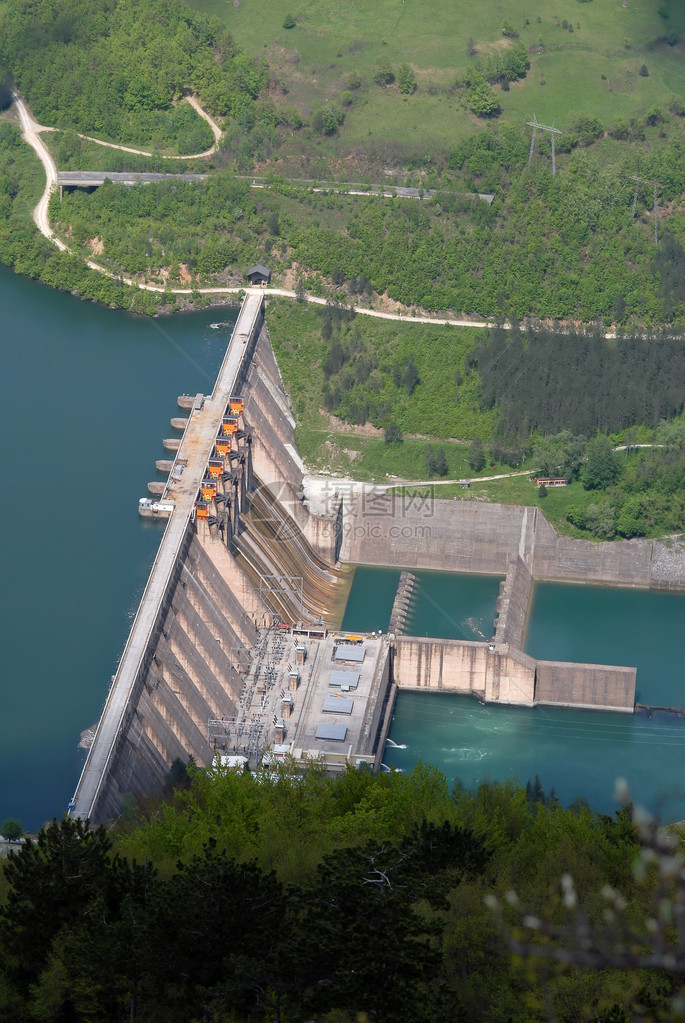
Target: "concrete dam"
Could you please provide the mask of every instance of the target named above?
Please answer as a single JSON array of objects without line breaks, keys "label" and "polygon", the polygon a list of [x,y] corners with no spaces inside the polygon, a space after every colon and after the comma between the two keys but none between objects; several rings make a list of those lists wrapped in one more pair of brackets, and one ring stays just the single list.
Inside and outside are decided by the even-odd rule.
[{"label": "concrete dam", "polygon": [[[312,514],[303,484],[304,469],[294,444],[294,421],[264,323],[264,296],[251,293],[245,298],[212,394],[178,400],[187,413],[172,424],[184,432],[178,444],[169,445],[168,481],[139,503],[142,515],[169,519],[69,811],[97,822],[117,818],[127,792],[138,798],[158,792],[173,760],[193,758],[208,767],[218,753],[229,767],[267,765],[288,755],[296,762],[316,761],[332,772],[364,763],[379,769],[397,687],[470,693],[482,700],[531,706],[541,704],[633,711],[635,696],[635,668],[533,660],[521,650],[534,579],[548,579],[685,590],[685,565],[679,548],[643,541],[595,544],[559,537],[537,509],[448,500],[418,500],[377,492],[361,501],[332,496],[322,515]],[[504,575],[491,641],[478,643],[403,636],[413,568]],[[389,635],[336,633],[352,564],[401,566],[405,570],[396,598]]]}]

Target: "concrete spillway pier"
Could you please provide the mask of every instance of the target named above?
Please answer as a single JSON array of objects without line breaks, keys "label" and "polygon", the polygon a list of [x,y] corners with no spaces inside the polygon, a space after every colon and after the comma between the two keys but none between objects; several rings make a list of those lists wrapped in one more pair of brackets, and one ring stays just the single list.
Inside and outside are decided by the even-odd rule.
[{"label": "concrete spillway pier", "polygon": [[409,572],[401,572],[399,581],[389,621],[388,632],[395,635],[400,635],[404,632],[406,621],[414,595],[414,590],[417,583],[417,577]]}]

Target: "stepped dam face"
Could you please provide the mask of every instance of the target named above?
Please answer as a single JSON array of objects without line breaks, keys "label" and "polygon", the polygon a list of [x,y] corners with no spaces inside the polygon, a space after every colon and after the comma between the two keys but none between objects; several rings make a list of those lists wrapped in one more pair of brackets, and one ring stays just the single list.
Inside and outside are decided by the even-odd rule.
[{"label": "stepped dam face", "polygon": [[[138,798],[160,791],[173,759],[193,757],[203,767],[220,754],[228,768],[267,766],[288,754],[296,761],[316,760],[333,772],[363,762],[379,768],[397,687],[471,693],[486,702],[634,710],[635,668],[536,660],[522,652],[523,638],[534,578],[664,589],[685,590],[685,566],[681,548],[643,541],[595,544],[559,537],[537,509],[459,501],[400,498],[384,492],[339,496],[333,484],[323,510],[303,487],[304,469],[294,444],[294,421],[264,323],[264,297],[251,294],[245,300],[213,393],[184,403],[188,414],[173,425],[182,431],[160,500],[140,501],[144,513],[171,516],[71,806],[72,813],[100,822],[117,817],[127,792]],[[405,635],[418,569],[503,576],[491,638],[479,643]],[[395,598],[388,636],[368,632],[335,632],[352,565],[400,566],[404,571]]]}]

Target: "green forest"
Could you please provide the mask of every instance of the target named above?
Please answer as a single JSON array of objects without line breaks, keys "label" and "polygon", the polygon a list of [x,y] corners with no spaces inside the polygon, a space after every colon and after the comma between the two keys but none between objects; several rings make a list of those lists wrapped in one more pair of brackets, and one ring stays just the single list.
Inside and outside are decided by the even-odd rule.
[{"label": "green forest", "polygon": [[[180,283],[179,263],[191,270],[199,287],[242,281],[245,268],[256,259],[267,260],[277,274],[297,268],[308,290],[340,290],[353,302],[367,302],[374,294],[389,297],[405,309],[479,317],[499,315],[603,323],[684,323],[682,283],[684,222],[681,215],[668,218],[657,251],[647,225],[632,218],[633,189],[627,172],[617,187],[614,168],[607,168],[599,155],[583,150],[572,157],[568,175],[552,177],[547,168],[535,172],[526,170],[526,139],[523,131],[488,133],[470,158],[461,152],[454,158],[463,166],[487,159],[510,167],[508,181],[492,205],[446,190],[423,202],[372,197],[323,195],[277,181],[257,195],[228,171],[215,173],[208,183],[165,183],[133,187],[110,184],[89,194],[77,189],[52,203],[51,216],[61,236],[79,246],[93,237],[102,240],[104,265]],[[685,190],[685,163],[679,138],[662,150],[659,174],[668,184],[670,198]],[[498,146],[502,139],[508,144],[504,153]]]},{"label": "green forest", "polygon": [[[114,830],[92,830],[82,821],[55,821],[5,861],[0,906],[0,1018],[15,1021],[115,1021],[248,1023],[257,1020],[334,1023],[429,1021],[622,1021],[674,1019],[682,990],[682,975],[670,963],[682,962],[682,941],[676,928],[650,927],[655,905],[678,905],[666,864],[679,854],[679,833],[632,821],[629,806],[611,817],[592,813],[580,800],[564,810],[536,777],[525,786],[484,784],[476,792],[450,791],[442,774],[421,764],[410,774],[348,770],[335,780],[313,767],[304,775],[284,766],[267,778],[215,768],[207,772],[176,762],[164,801],[138,808],[132,800]],[[572,933],[581,913],[584,930],[565,942],[568,962],[555,961],[562,931]]]},{"label": "green forest", "polygon": [[[59,130],[44,137],[61,169],[179,169],[178,155],[202,152],[213,143],[210,128],[182,98],[192,90],[225,129],[218,152],[192,168],[210,170],[210,181],[191,185],[106,186],[91,193],[67,190],[62,203],[53,200],[50,213],[57,232],[78,256],[97,256],[114,274],[138,275],[168,286],[213,286],[242,284],[247,264],[268,259],[277,278],[298,276],[315,293],[341,291],[353,302],[392,301],[403,309],[479,317],[514,317],[634,326],[685,323],[682,288],[682,250],[685,222],[679,200],[685,188],[685,101],[664,91],[661,103],[631,98],[631,117],[620,106],[569,112],[557,144],[558,174],[551,174],[549,136],[539,137],[531,164],[530,129],[524,121],[472,116],[469,129],[418,162],[387,151],[388,165],[380,176],[389,186],[411,184],[421,187],[421,201],[315,192],[283,177],[279,152],[296,136],[305,154],[297,172],[302,178],[343,176],[342,167],[317,163],[323,120],[291,83],[299,104],[289,104],[269,46],[260,54],[251,35],[243,48],[230,28],[247,29],[241,15],[207,5],[210,14],[192,10],[178,0],[124,4],[106,0],[85,7],[80,0],[35,4],[20,0],[0,3],[0,67],[15,81],[38,120]],[[503,15],[504,48],[470,41],[470,69],[451,94],[460,97],[464,83],[479,75],[487,89],[526,86],[540,51]],[[15,266],[17,247],[27,255],[18,265],[55,286],[85,291],[75,264],[47,277],[24,232],[33,230],[29,220],[13,246],[3,245],[2,261]],[[654,59],[671,73],[679,41],[676,14],[666,5],[647,19],[643,30],[655,33]],[[368,82],[349,71],[346,90],[329,105],[342,113],[366,102]],[[120,144],[149,147],[151,158],[95,146],[77,133]],[[376,144],[371,136],[349,169],[366,181],[373,163],[358,165]],[[593,43],[615,31],[595,8],[582,12],[596,22]],[[235,175],[266,174],[266,186],[257,197]],[[161,300],[126,297],[136,311],[153,311]],[[656,181],[660,243],[654,244],[652,180]],[[413,69],[406,61],[383,72],[394,80],[400,67]],[[292,30],[302,43],[303,20],[299,15]],[[469,194],[493,194],[492,206]],[[417,79],[416,96],[432,90]],[[560,63],[566,58],[566,43],[557,45]],[[627,52],[638,45],[626,36]],[[10,211],[3,203],[1,225]],[[417,100],[410,88],[403,100]]]},{"label": "green forest", "polygon": [[194,12],[175,0],[152,4],[147,0],[119,3],[109,0],[31,3],[26,0],[7,0],[0,12],[0,65],[9,70],[40,123],[73,130],[117,143],[149,143],[161,151],[174,146],[180,154],[202,152],[213,144],[211,128],[189,107],[176,103],[186,89],[197,90],[206,104],[218,115],[240,116],[263,89],[268,75],[265,66],[243,56],[220,24]]}]

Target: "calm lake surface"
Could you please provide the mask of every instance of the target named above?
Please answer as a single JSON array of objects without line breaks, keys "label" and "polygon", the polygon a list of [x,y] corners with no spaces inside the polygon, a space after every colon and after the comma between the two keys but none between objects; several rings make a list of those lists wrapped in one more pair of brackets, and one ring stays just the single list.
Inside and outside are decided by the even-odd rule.
[{"label": "calm lake surface", "polygon": [[0,479],[2,582],[0,589],[0,634],[2,645],[2,684],[0,699],[0,817],[17,816],[28,830],[63,812],[75,789],[85,754],[77,748],[81,731],[98,720],[164,527],[138,518],[137,503],[156,474],[155,459],[168,456],[161,439],[175,434],[168,422],[178,412],[177,394],[211,390],[230,335],[230,325],[213,331],[209,323],[235,321],[235,311],[217,310],[156,320],[136,318],[82,302],[0,269],[2,371],[0,385],[5,432]]},{"label": "calm lake surface", "polygon": [[527,653],[541,659],[637,666],[636,702],[652,706],[685,706],[685,662],[682,651],[682,639],[685,633],[685,594],[541,582],[535,584],[524,647]]},{"label": "calm lake surface", "polygon": [[[478,641],[489,639],[493,633],[497,599],[501,577],[417,571],[411,573],[418,578],[404,633],[410,635]],[[342,629],[368,631],[376,628],[386,632],[400,576],[400,569],[359,567],[355,571],[342,625]]]}]

